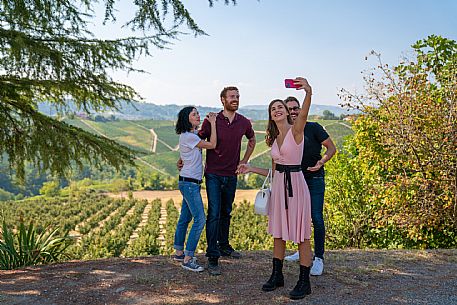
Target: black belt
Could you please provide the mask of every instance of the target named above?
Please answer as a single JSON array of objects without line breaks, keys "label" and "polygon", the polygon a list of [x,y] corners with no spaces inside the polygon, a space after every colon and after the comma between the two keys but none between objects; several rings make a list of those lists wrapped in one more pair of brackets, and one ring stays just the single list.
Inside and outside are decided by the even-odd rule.
[{"label": "black belt", "polygon": [[199,180],[192,178],[185,177],[179,176],[178,180],[181,181],[190,182],[198,184],[201,184],[202,182],[202,180]]},{"label": "black belt", "polygon": [[302,170],[301,165],[290,165],[276,164],[276,171],[283,173],[284,171],[284,191],[288,193],[287,196],[285,193],[285,206],[287,210],[288,208],[288,197],[293,197],[293,190],[291,180],[291,172],[301,172]]}]

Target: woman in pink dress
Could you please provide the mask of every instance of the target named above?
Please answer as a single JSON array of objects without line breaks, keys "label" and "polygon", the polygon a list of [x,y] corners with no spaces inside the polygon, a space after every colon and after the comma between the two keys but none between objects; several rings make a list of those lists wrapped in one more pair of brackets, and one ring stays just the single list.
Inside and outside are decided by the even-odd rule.
[{"label": "woman in pink dress", "polygon": [[[297,243],[300,256],[300,273],[298,282],[290,294],[290,299],[300,299],[311,292],[309,274],[312,261],[312,255],[310,243],[311,231],[311,202],[308,188],[302,173],[301,164],[304,141],[304,130],[311,102],[312,89],[306,79],[299,77],[294,80],[297,90],[302,90],[306,92],[302,108],[294,124],[291,119],[287,106],[282,100],[274,100],[268,105],[269,119],[266,134],[266,142],[271,148],[273,178],[269,210],[268,232],[274,237],[273,262],[273,271],[269,280],[263,285],[262,290],[271,291],[284,285],[284,280],[282,269],[285,252],[286,241],[292,241]],[[268,169],[254,167],[247,164],[239,165],[239,173],[246,173],[251,172],[266,176],[268,175]]]}]

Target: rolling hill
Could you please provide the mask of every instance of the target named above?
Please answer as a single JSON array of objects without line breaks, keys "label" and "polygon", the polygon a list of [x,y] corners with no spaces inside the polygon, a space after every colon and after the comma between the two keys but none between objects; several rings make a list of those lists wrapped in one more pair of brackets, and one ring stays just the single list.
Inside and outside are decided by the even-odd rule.
[{"label": "rolling hill", "polygon": [[[175,133],[174,128],[174,122],[170,120],[119,120],[103,122],[98,122],[88,119],[76,118],[71,120],[67,119],[67,123],[80,127],[90,132],[105,136],[131,148],[135,149],[138,153],[137,155],[141,160],[139,166],[148,166],[159,169],[163,173],[174,176],[178,174],[176,167],[176,161],[179,157],[179,153],[177,149],[178,137]],[[268,153],[269,149],[264,140],[265,136],[266,121],[261,120],[259,121],[253,121],[253,127],[256,132],[257,145],[251,158],[253,164],[260,166],[268,166],[271,161]],[[344,137],[353,133],[347,122],[332,120],[320,120],[319,123],[325,127],[338,147],[342,145]],[[247,142],[245,139],[242,144],[242,154],[246,147]]]},{"label": "rolling hill", "polygon": [[[145,103],[131,102],[133,103],[122,102],[119,112],[111,110],[103,112],[96,112],[89,109],[92,115],[100,115],[108,117],[112,115],[123,120],[146,120],[150,119],[157,120],[175,120],[178,112],[184,106],[172,104],[168,105],[158,105],[151,103]],[[247,106],[241,106],[239,110],[240,113],[253,120],[268,120],[267,105],[249,105]],[[337,116],[344,114],[351,114],[355,111],[348,111],[339,106],[311,104],[310,115],[322,115],[325,110],[329,110]],[[54,116],[59,113],[56,109],[49,106],[49,104],[43,103],[39,103],[39,110],[46,115]],[[197,106],[200,113],[205,114],[209,112],[217,112],[222,109],[219,107],[215,107]],[[82,113],[83,111],[79,109],[73,104],[70,101],[67,108],[62,112]]]}]

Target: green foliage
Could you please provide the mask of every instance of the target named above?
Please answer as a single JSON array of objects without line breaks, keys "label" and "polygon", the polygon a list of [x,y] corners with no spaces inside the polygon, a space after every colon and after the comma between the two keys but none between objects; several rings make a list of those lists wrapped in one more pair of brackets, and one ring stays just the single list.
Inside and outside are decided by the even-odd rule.
[{"label": "green foliage", "polygon": [[78,229],[80,233],[84,235],[88,233],[93,229],[99,226],[101,221],[105,220],[110,215],[120,208],[120,211],[124,211],[126,209],[127,203],[120,201],[107,200],[103,206],[98,210],[94,213],[90,214],[82,223],[78,224]]},{"label": "green foliage", "polygon": [[323,113],[323,117],[321,117],[325,120],[338,120],[338,116],[337,118],[334,113],[328,110],[324,110]]},{"label": "green foliage", "polygon": [[[111,191],[115,191],[109,184],[116,179],[126,180],[131,190],[168,190],[177,188],[176,178],[178,174],[175,161],[179,158],[179,151],[169,150],[177,145],[178,137],[175,133],[172,121],[145,120],[141,121],[121,121],[97,122],[79,119],[71,120],[66,119],[65,122],[93,133],[108,135],[121,145],[127,145],[136,151],[138,158],[135,162],[136,167],[130,166],[119,171],[103,161],[100,168],[87,161],[82,161],[82,168],[70,171],[65,179],[61,179],[62,195],[68,194],[69,190],[66,186],[72,183],[86,179],[90,179],[92,185],[88,187],[81,185],[76,188],[82,191],[92,189]],[[30,163],[25,167],[25,179],[28,185],[21,185],[15,181],[15,172],[8,173],[7,159],[0,163],[0,187],[6,191],[15,194],[21,193],[27,196],[38,195],[40,189],[51,175],[47,173],[40,174]],[[353,133],[349,125],[340,121],[322,121],[318,122],[325,127],[337,145],[340,146],[345,136]],[[251,163],[257,166],[264,167],[271,166],[271,159],[268,148],[264,141],[264,134],[256,133],[257,143]],[[154,128],[159,136],[159,139],[168,145],[168,147],[159,141],[157,145],[157,151],[154,155],[150,152],[151,136],[149,129]],[[258,184],[240,179],[239,188],[257,188]],[[253,121],[254,127],[258,132],[264,130],[266,121]],[[246,146],[245,140],[242,145],[242,154]],[[88,123],[91,127],[84,123]]]},{"label": "green foliage", "polygon": [[338,149],[342,149],[345,139],[346,138],[354,133],[351,126],[348,123],[339,121],[330,121],[331,123],[328,121],[323,121],[321,125],[324,126],[325,129],[329,134]]},{"label": "green foliage", "polygon": [[[73,160],[80,166],[83,159],[98,165],[103,161],[118,169],[127,164],[133,164],[133,156],[131,151],[113,141],[100,136],[95,136],[80,129],[39,113],[36,106],[40,102],[48,102],[60,111],[65,111],[70,100],[77,108],[87,111],[119,107],[121,101],[129,101],[140,98],[132,87],[114,81],[109,74],[112,70],[143,72],[133,67],[134,61],[140,56],[149,56],[153,47],[162,48],[178,37],[182,25],[196,35],[205,34],[196,24],[181,1],[169,0],[159,1],[149,0],[131,3],[133,18],[123,25],[134,33],[129,37],[97,38],[89,27],[98,20],[95,11],[96,1],[49,1],[27,2],[16,0],[0,3],[0,63],[2,67],[0,78],[0,154],[6,153],[11,166],[15,168],[19,178],[23,179],[25,162],[30,162],[43,171],[49,170],[52,175],[64,175],[71,167]],[[104,1],[105,13],[102,26],[116,22],[117,1]]]},{"label": "green foliage", "polygon": [[62,238],[58,236],[59,229],[50,229],[38,234],[32,222],[27,228],[23,222],[19,222],[19,229],[15,232],[10,229],[4,221],[1,234],[2,232],[2,237],[0,240],[0,269],[7,270],[14,269],[27,266],[57,262],[67,257],[65,252],[71,243],[71,241],[66,233]]},{"label": "green foliage", "polygon": [[13,199],[14,198],[14,194],[11,193],[4,190],[0,188],[0,201],[4,201]]},{"label": "green foliage", "polygon": [[45,182],[40,190],[40,194],[44,195],[48,197],[58,196],[59,194],[59,182],[55,180],[50,181],[46,182]]},{"label": "green foliage", "polygon": [[[81,242],[76,245],[72,250],[81,258],[87,258],[85,259],[119,256],[122,252],[126,245],[130,236],[140,220],[142,212],[146,204],[144,201],[130,200],[110,200],[111,207],[105,207],[108,209],[100,213],[96,214],[90,221],[90,228],[82,238]],[[113,211],[106,214],[107,210]]]},{"label": "green foliage", "polygon": [[[235,249],[242,250],[259,250],[272,249],[273,245],[273,239],[267,232],[268,220],[266,217],[255,214],[253,206],[250,202],[245,201],[234,204],[232,213],[232,217],[230,231],[230,243]],[[165,242],[165,246],[161,254],[169,255],[174,252],[173,245],[176,226],[179,216],[179,212],[174,205],[172,200],[167,203],[167,220]],[[197,252],[205,252],[207,245],[205,232],[202,232],[197,248]],[[189,225],[189,229],[192,225],[192,221]]]},{"label": "green foliage", "polygon": [[[359,97],[345,91],[343,96],[349,104],[361,108],[364,113],[354,124],[355,135],[350,141],[351,150],[345,152],[335,160],[334,168],[328,167],[331,172],[342,177],[342,181],[330,180],[329,187],[330,191],[329,198],[335,206],[330,208],[337,228],[335,234],[344,227],[342,221],[350,221],[353,215],[358,215],[357,224],[347,233],[350,237],[359,234],[360,241],[355,244],[379,247],[409,247],[422,248],[453,247],[457,245],[457,145],[457,108],[455,100],[457,89],[457,45],[455,41],[436,36],[431,36],[412,45],[417,54],[415,59],[407,60],[392,69],[380,62],[377,69],[365,77],[367,93]],[[355,212],[344,210],[353,199]],[[356,193],[350,191],[353,184],[357,185]],[[348,171],[343,170],[349,165],[354,166]]]},{"label": "green foliage", "polygon": [[160,233],[159,224],[161,201],[159,200],[155,200],[151,203],[152,207],[149,213],[148,220],[145,226],[141,230],[138,235],[138,238],[133,241],[124,251],[123,255],[128,256],[138,256],[155,255],[159,254],[160,249],[159,234]]},{"label": "green foliage", "polygon": [[[180,215],[178,209],[174,205],[173,200],[169,200],[166,204],[167,217],[166,228],[165,240],[165,244],[163,248],[161,248],[160,255],[171,255],[174,251],[173,245],[174,239],[174,235],[176,230],[176,226]],[[189,228],[193,223],[193,222],[189,223]]]},{"label": "green foliage", "polygon": [[[256,174],[246,174],[248,175],[244,175],[238,176],[237,185],[237,189],[257,189],[261,187],[263,183],[264,179],[264,177],[260,175]],[[268,153],[267,155],[270,159],[270,164],[271,162],[271,158]]]},{"label": "green foliage", "polygon": [[326,173],[326,191],[325,198],[324,215],[328,224],[326,232],[326,240],[328,247],[332,248],[351,247],[358,247],[365,246],[366,239],[364,234],[367,230],[367,222],[372,216],[369,212],[369,206],[367,203],[369,196],[367,192],[368,186],[364,180],[365,176],[356,156],[348,149],[336,154],[331,161],[327,163],[325,167]]},{"label": "green foliage", "polygon": [[112,188],[114,192],[120,192],[129,190],[129,188],[128,181],[120,179],[115,179],[112,183]]},{"label": "green foliage", "polygon": [[233,210],[232,215],[230,231],[230,243],[235,249],[244,250],[258,250],[273,249],[273,237],[267,233],[268,222],[268,218],[254,213],[254,208],[252,204],[244,200],[243,202],[237,203]]}]

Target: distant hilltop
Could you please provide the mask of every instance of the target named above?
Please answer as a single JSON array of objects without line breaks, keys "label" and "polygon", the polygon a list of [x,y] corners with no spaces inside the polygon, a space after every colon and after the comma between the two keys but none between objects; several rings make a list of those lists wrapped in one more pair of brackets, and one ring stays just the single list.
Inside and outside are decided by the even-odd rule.
[{"label": "distant hilltop", "polygon": [[[122,102],[120,111],[110,110],[102,112],[91,111],[89,108],[90,114],[96,114],[104,116],[114,116],[120,119],[131,120],[141,120],[145,119],[164,120],[175,120],[180,109],[182,109],[183,105],[169,104],[171,105],[158,105],[151,103],[147,103],[131,102],[133,103]],[[253,120],[268,120],[267,105],[248,105],[240,107],[239,112],[245,116]],[[341,114],[353,114],[355,111],[349,111],[339,106],[311,104],[310,115],[322,115],[325,110],[327,110],[338,116]],[[58,114],[58,111],[47,103],[39,103],[39,111],[50,116],[54,116]],[[219,112],[222,108],[218,107],[196,106],[201,114],[205,114],[208,112]],[[83,111],[70,102],[65,110],[66,113],[82,113]]]}]

